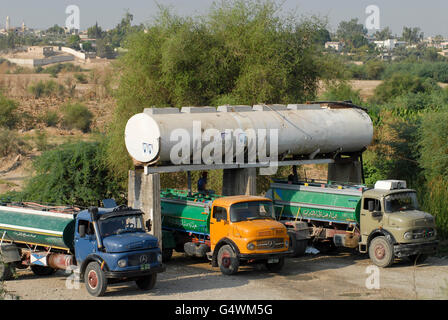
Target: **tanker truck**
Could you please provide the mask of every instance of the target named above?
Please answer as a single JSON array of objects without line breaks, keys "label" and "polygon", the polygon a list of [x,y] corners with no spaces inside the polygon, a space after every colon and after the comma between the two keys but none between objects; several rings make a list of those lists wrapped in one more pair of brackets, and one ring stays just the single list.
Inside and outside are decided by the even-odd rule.
[{"label": "tanker truck", "polygon": [[92,207],[87,210],[81,210],[71,207],[52,207],[31,203],[0,203],[0,247],[1,251],[0,276],[1,280],[10,280],[16,269],[30,268],[38,276],[52,275],[58,269],[76,272],[84,280],[87,291],[94,296],[102,296],[106,291],[108,284],[133,280],[141,290],[150,290],[156,284],[157,274],[165,270],[157,238],[145,232],[141,211],[124,206],[118,206],[114,208],[102,208]]},{"label": "tanker truck", "polygon": [[163,238],[163,250],[166,258],[169,258],[173,250],[184,252],[189,256],[206,257],[211,261],[213,267],[219,267],[223,274],[230,275],[237,273],[240,265],[251,263],[264,263],[271,272],[279,272],[283,266],[285,257],[291,253],[288,249],[289,245],[289,238],[285,226],[275,220],[272,201],[264,197],[252,196],[223,196],[212,194],[190,193],[186,190],[166,189],[161,192],[161,203]]},{"label": "tanker truck", "polygon": [[308,223],[310,239],[321,249],[330,249],[338,247],[356,248],[360,253],[368,253],[372,262],[379,267],[388,267],[394,263],[395,258],[407,258],[415,262],[423,262],[427,256],[435,253],[438,245],[436,238],[436,228],[434,218],[429,214],[419,210],[415,189],[408,189],[404,180],[384,180],[376,182],[374,188],[368,188],[363,185],[354,185],[334,183],[288,182],[278,180],[271,184],[266,196],[273,200],[277,220],[287,223],[298,221]]}]

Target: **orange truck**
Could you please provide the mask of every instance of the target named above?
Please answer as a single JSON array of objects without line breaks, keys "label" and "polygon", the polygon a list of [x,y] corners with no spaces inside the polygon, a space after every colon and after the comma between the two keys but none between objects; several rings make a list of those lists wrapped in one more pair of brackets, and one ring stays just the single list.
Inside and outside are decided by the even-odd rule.
[{"label": "orange truck", "polygon": [[219,267],[223,274],[230,275],[237,273],[240,265],[252,263],[263,263],[271,272],[277,272],[282,269],[285,257],[290,254],[289,247],[289,237],[286,227],[275,220],[274,210],[272,201],[268,198],[255,196],[230,196],[208,195],[199,193],[191,194],[182,190],[168,189],[161,192],[162,223],[163,235],[163,254],[165,261],[171,257],[173,250],[184,253],[189,256],[208,257],[214,267]]}]

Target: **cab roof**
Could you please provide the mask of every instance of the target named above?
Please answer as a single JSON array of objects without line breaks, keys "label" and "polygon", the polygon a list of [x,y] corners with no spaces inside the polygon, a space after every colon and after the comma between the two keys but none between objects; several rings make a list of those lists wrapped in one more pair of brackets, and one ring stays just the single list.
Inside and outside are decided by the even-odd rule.
[{"label": "cab roof", "polygon": [[391,190],[381,189],[367,189],[363,194],[364,197],[374,197],[378,198],[387,196],[387,195],[399,193],[408,192],[416,192],[415,190],[411,189],[395,189]]},{"label": "cab roof", "polygon": [[233,204],[237,203],[253,201],[267,201],[271,202],[271,200],[265,197],[257,196],[239,195],[235,195],[237,196],[227,196],[215,199],[213,204],[225,207],[229,207]]}]

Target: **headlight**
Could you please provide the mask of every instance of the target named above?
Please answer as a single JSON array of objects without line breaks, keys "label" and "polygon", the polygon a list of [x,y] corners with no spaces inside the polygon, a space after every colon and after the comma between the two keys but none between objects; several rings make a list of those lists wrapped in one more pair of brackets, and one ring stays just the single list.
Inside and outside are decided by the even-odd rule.
[{"label": "headlight", "polygon": [[409,240],[410,240],[414,237],[413,236],[412,232],[406,232],[404,235],[404,239]]},{"label": "headlight", "polygon": [[120,268],[122,268],[126,267],[127,263],[128,262],[124,259],[119,259],[117,263]]},{"label": "headlight", "polygon": [[157,260],[159,263],[160,265],[162,262],[162,255],[160,254],[157,255]]},{"label": "headlight", "polygon": [[255,245],[253,243],[249,243],[247,246],[247,249],[250,250],[254,250],[255,249]]}]

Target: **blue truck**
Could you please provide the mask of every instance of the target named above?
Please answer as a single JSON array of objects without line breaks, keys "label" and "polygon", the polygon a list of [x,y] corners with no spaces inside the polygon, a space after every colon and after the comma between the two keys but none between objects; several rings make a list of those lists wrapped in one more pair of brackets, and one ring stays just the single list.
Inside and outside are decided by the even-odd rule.
[{"label": "blue truck", "polygon": [[0,280],[10,280],[16,269],[24,269],[30,267],[35,274],[41,276],[49,275],[60,269],[74,271],[85,283],[87,291],[94,296],[103,296],[109,283],[135,281],[137,287],[143,290],[153,289],[157,279],[157,274],[165,270],[162,260],[162,255],[157,238],[146,232],[142,212],[125,206],[118,206],[111,208],[91,207],[85,211],[69,207],[49,207],[31,203],[0,203]]}]

